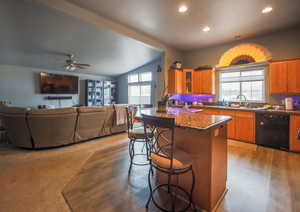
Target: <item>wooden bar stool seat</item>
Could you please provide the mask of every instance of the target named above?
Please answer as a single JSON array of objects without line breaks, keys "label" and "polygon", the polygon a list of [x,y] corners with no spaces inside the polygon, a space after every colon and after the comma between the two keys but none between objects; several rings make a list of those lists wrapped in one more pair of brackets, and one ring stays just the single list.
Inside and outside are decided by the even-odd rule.
[{"label": "wooden bar stool seat", "polygon": [[154,135],[150,133],[152,132],[147,132],[147,134],[145,134],[144,129],[145,128],[134,128],[133,130],[129,132],[128,137],[131,139],[146,139],[148,135],[148,137],[150,137]]},{"label": "wooden bar stool seat", "polygon": [[[176,150],[172,153],[174,153],[172,160],[173,164],[173,170],[171,171],[177,172],[175,171],[180,171],[184,169],[189,169],[192,164],[192,160],[190,156],[186,153],[184,151]],[[168,154],[163,153],[159,154],[153,153],[152,152],[150,157],[152,161],[153,164],[157,166],[164,169],[169,169],[169,168],[171,164],[171,160],[169,156],[166,155]]]}]

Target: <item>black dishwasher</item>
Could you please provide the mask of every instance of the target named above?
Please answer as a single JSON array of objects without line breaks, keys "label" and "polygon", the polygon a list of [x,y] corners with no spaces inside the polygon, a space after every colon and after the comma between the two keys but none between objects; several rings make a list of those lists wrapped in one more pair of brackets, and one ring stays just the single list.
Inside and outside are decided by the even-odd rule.
[{"label": "black dishwasher", "polygon": [[273,113],[267,112],[257,112],[256,115],[256,143],[259,145],[280,149],[284,150],[289,151],[289,120],[290,118],[288,114]]}]

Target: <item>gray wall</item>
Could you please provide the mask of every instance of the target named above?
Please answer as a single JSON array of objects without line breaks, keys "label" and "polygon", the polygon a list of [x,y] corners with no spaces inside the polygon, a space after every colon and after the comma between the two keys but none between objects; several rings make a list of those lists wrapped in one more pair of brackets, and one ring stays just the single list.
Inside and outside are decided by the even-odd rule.
[{"label": "gray wall", "polygon": [[[237,41],[226,44],[215,46],[213,47],[184,52],[183,57],[183,64],[185,68],[195,68],[201,65],[210,65],[214,66],[218,64],[221,57],[225,52],[236,45],[243,43],[255,43],[261,45],[265,47],[271,52],[273,61],[274,60],[288,59],[295,58],[300,58],[300,26],[292,29],[277,32],[267,35]],[[289,95],[267,95],[266,98],[267,102],[274,104],[281,104],[282,100]],[[217,97],[219,92],[218,89],[218,81],[216,81],[216,91]],[[294,95],[293,98],[298,99],[300,103],[300,95]],[[266,80],[267,82],[268,75]]]},{"label": "gray wall", "polygon": [[[100,80],[107,79],[112,79],[109,77],[104,77],[95,75],[79,74],[75,72],[73,73],[69,73],[65,71],[53,71],[41,69],[37,69],[28,67],[15,66],[11,65],[0,65],[0,100],[7,100],[12,102],[12,105],[21,106],[37,107],[37,105],[50,105],[54,107],[59,107],[59,100],[46,100],[45,97],[48,96],[72,96],[72,100],[61,100],[61,107],[71,106],[77,104],[85,104],[85,79],[96,79]],[[73,95],[58,95],[40,94],[39,79],[39,73],[41,72],[54,73],[58,74],[71,75],[75,75],[79,77],[79,94]]]},{"label": "gray wall", "polygon": [[243,43],[254,43],[259,44],[267,48],[271,52],[273,60],[296,58],[300,58],[300,26],[295,28],[283,31],[275,32],[271,34],[257,37],[248,39],[241,40],[230,43],[207,48],[200,49],[189,51],[183,52],[183,63],[184,67],[189,68],[195,68],[201,65],[211,65],[213,66],[218,64],[221,57],[226,51],[238,44]]},{"label": "gray wall", "polygon": [[156,90],[159,73],[157,73],[157,69],[159,64],[163,69],[162,58],[160,58],[158,59],[153,61],[142,66],[127,73],[122,75],[117,78],[118,88],[118,103],[123,104],[127,104],[128,102],[128,74],[139,72],[152,72],[152,87],[151,96],[152,94],[151,103],[154,104],[157,98],[156,95]]}]

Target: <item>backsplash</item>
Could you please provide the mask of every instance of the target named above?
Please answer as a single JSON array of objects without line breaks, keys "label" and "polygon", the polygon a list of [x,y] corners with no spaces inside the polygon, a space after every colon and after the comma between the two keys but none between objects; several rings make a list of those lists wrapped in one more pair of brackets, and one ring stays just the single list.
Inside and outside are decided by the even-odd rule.
[{"label": "backsplash", "polygon": [[284,99],[288,97],[291,97],[293,100],[294,105],[298,107],[299,107],[300,103],[300,95],[270,95],[269,102],[270,100],[270,104],[274,104],[283,105],[284,103]]},{"label": "backsplash", "polygon": [[214,101],[215,95],[209,94],[174,94],[169,98],[172,100],[180,101],[185,102],[207,102],[211,100]]}]

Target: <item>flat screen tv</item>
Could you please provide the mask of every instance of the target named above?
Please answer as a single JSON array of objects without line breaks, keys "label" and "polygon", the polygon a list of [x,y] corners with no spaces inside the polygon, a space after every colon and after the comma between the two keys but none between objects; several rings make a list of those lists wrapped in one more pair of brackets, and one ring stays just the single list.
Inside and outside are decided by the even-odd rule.
[{"label": "flat screen tv", "polygon": [[40,74],[40,81],[41,93],[46,94],[78,94],[78,77],[76,76],[61,75],[45,73],[43,72],[41,73]]}]

